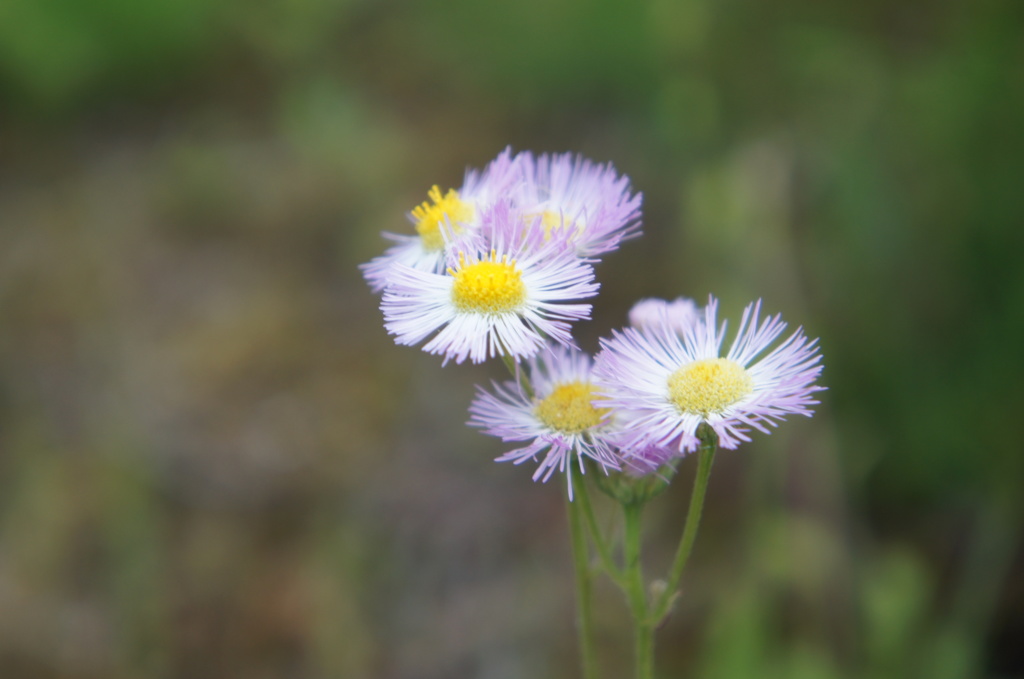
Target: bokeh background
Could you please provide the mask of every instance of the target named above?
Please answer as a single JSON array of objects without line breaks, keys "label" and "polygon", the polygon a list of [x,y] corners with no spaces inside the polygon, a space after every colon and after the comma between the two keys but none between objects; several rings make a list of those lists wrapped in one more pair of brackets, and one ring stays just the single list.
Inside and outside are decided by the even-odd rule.
[{"label": "bokeh background", "polygon": [[[756,297],[822,341],[828,390],[814,419],[798,419],[717,460],[704,524],[679,607],[659,635],[658,667],[663,677],[903,678],[1024,677],[1024,365],[1024,133],[1024,4],[1013,0],[774,0],[519,0],[513,4],[464,0],[8,0],[0,4],[0,676],[6,679],[231,678],[533,679],[577,676],[565,510],[559,484],[533,485],[527,469],[492,463],[503,447],[463,426],[474,383],[502,377],[501,365],[453,366],[391,341],[356,266],[384,250],[379,231],[407,229],[406,214],[433,184],[457,188],[467,167],[481,167],[503,148],[579,152],[626,172],[645,197],[645,235],[601,263],[594,321],[578,326],[580,344],[592,350],[640,296],[718,298],[732,316]],[[693,465],[690,461],[648,516],[647,571],[663,571],[682,522]],[[626,607],[611,586],[597,589],[601,660],[609,677],[628,676]]]}]

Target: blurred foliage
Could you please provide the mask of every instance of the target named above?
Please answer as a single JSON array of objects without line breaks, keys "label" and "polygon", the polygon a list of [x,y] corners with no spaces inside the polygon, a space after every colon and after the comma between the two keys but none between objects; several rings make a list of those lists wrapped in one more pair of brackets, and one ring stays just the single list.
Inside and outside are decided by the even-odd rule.
[{"label": "blurred foliage", "polygon": [[[378,231],[398,229],[432,183],[458,185],[465,166],[481,166],[502,148],[579,152],[617,165],[645,195],[645,235],[602,263],[594,323],[580,326],[581,343],[591,349],[638,296],[719,296],[730,315],[755,297],[822,340],[828,391],[815,419],[791,423],[717,463],[705,526],[679,608],[658,639],[664,677],[1024,677],[1024,618],[1021,390],[1024,337],[1024,205],[1019,186],[1024,173],[1024,5],[1013,0],[883,2],[710,0],[405,1],[307,0],[9,0],[0,9],[0,677],[571,677],[575,659],[564,523],[558,488],[529,484],[525,470],[490,464],[501,446],[462,427],[473,384],[501,374],[489,367],[451,367],[390,342],[355,267],[385,247]],[[691,471],[686,466],[652,518],[653,571],[676,535]],[[608,590],[597,607],[609,677],[626,673],[623,608]]]},{"label": "blurred foliage", "polygon": [[119,0],[92,0],[88,2],[73,0],[14,0],[0,7],[0,70],[7,87],[15,93],[17,103],[59,108],[92,99],[93,92],[120,82],[123,87],[147,89],[147,84],[164,80],[189,62],[197,62],[210,47],[213,12],[217,4],[198,0],[157,0],[141,3]]}]

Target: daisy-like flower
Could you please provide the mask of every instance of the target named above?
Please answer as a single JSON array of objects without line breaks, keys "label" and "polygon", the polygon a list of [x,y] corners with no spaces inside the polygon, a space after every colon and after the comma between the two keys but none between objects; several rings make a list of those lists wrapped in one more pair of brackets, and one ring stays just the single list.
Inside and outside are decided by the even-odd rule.
[{"label": "daisy-like flower", "polygon": [[[546,481],[556,472],[565,473],[576,463],[584,473],[584,458],[591,458],[606,472],[619,468],[616,456],[606,437],[609,415],[608,410],[592,405],[593,387],[590,381],[591,359],[579,350],[556,345],[550,345],[528,361],[525,371],[533,390],[532,396],[526,394],[516,382],[494,383],[492,392],[480,388],[469,409],[471,416],[468,424],[505,441],[531,442],[526,446],[509,451],[497,458],[498,463],[508,461],[518,464],[541,459],[532,479]],[[573,494],[571,474],[566,474],[570,500]]]},{"label": "daisy-like flower", "polygon": [[494,205],[482,219],[487,225],[487,237],[468,237],[451,241],[447,272],[431,274],[396,262],[381,304],[386,328],[398,344],[414,345],[432,336],[422,349],[460,363],[468,357],[476,363],[498,355],[508,355],[517,360],[534,355],[548,337],[563,345],[573,346],[569,323],[589,318],[591,305],[572,302],[594,296],[598,288],[592,267],[558,241],[547,239],[536,221],[524,228],[524,216],[504,200]]},{"label": "daisy-like flower", "polygon": [[669,324],[626,329],[601,342],[603,348],[595,360],[594,378],[600,406],[617,409],[626,433],[620,444],[627,450],[671,446],[679,455],[694,451],[699,443],[696,433],[699,424],[705,422],[716,431],[721,448],[735,449],[741,441],[748,441],[750,427],[766,433],[788,414],[812,415],[813,393],[824,389],[814,384],[822,369],[816,340],[808,341],[801,328],[769,350],[787,326],[778,315],[759,319],[760,301],[745,308],[735,339],[724,357],[720,352],[727,324],[716,324],[717,301],[711,298],[702,318],[681,335]]},{"label": "daisy-like flower", "polygon": [[629,178],[618,175],[611,164],[600,165],[573,154],[542,155],[535,159],[532,153],[522,151],[514,160],[521,165],[523,181],[515,189],[514,198],[516,205],[528,215],[540,218],[551,237],[566,239],[581,257],[594,257],[617,249],[622,241],[640,234],[640,216],[641,194],[631,194]]},{"label": "daisy-like flower", "polygon": [[629,313],[630,325],[641,330],[662,326],[669,327],[679,334],[684,334],[687,329],[699,319],[699,309],[693,300],[681,297],[669,302],[663,299],[651,298],[643,299],[634,304]]},{"label": "daisy-like flower", "polygon": [[387,284],[393,265],[401,264],[418,270],[437,273],[442,272],[446,266],[445,231],[457,234],[479,228],[481,213],[522,181],[517,164],[512,157],[511,149],[507,148],[482,171],[467,170],[462,188],[443,191],[435,184],[428,193],[429,200],[416,207],[409,214],[417,235],[383,233],[384,237],[396,243],[383,254],[360,266],[364,276],[374,292],[382,291]]}]

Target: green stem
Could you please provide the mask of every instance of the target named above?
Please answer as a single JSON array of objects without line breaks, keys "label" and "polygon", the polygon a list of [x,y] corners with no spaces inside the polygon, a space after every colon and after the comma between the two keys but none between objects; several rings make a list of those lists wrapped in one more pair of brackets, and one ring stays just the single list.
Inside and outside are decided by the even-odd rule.
[{"label": "green stem", "polygon": [[[595,679],[598,675],[593,643],[593,630],[591,610],[591,590],[592,580],[589,566],[588,549],[582,515],[583,511],[580,503],[572,501],[566,496],[576,585],[577,614],[576,621],[581,657],[581,666],[584,679]],[[578,470],[573,464],[569,471],[577,497],[586,484]]]},{"label": "green stem", "polygon": [[[588,486],[583,480],[582,475],[577,474],[574,478],[574,490],[590,535],[601,562],[601,566],[613,581],[622,588],[625,589],[624,575],[615,563],[608,545],[597,523],[590,499]],[[580,479],[576,485],[576,478]]]},{"label": "green stem", "polygon": [[659,624],[668,613],[675,599],[681,577],[693,548],[700,522],[707,487],[713,461],[718,445],[718,436],[710,426],[702,423],[696,432],[701,442],[698,451],[698,467],[683,533],[673,561],[667,582],[654,607],[650,622],[655,625]]},{"label": "green stem", "polygon": [[631,502],[622,504],[625,520],[624,551],[626,591],[634,623],[634,654],[636,679],[653,679],[653,670],[654,630],[648,615],[648,605],[640,556],[641,536],[641,515],[643,503]]},{"label": "green stem", "polygon": [[529,398],[533,398],[533,390],[524,370],[509,354],[502,354],[502,360],[512,376],[516,380],[523,391]]}]

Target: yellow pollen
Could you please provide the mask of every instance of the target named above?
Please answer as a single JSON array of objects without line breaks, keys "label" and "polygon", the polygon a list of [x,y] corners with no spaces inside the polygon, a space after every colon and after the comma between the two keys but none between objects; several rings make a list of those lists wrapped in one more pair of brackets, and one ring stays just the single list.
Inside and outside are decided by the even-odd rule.
[{"label": "yellow pollen", "polygon": [[429,200],[414,208],[411,213],[416,220],[415,227],[422,241],[424,247],[428,250],[443,250],[444,242],[441,230],[441,225],[447,218],[454,231],[459,232],[459,223],[471,220],[473,216],[473,210],[472,206],[462,201],[457,191],[452,189],[442,196],[440,188],[435,185],[428,192]]},{"label": "yellow pollen", "polygon": [[697,414],[705,417],[713,413],[720,413],[752,391],[754,382],[744,368],[734,361],[724,358],[697,360],[676,370],[668,379],[669,396],[682,413]]},{"label": "yellow pollen", "polygon": [[539,218],[542,226],[545,232],[545,236],[549,239],[553,230],[557,228],[575,229],[577,233],[582,232],[583,226],[568,218],[563,217],[561,213],[553,211],[548,210],[538,213],[532,213],[524,215],[524,219],[529,225]]},{"label": "yellow pollen", "polygon": [[493,249],[489,258],[472,264],[467,265],[463,253],[459,254],[459,265],[457,270],[449,268],[448,272],[454,279],[452,290],[452,303],[461,311],[498,314],[518,310],[526,300],[526,287],[522,280],[522,276],[516,265],[516,260],[510,260],[506,254],[500,260]]},{"label": "yellow pollen", "polygon": [[608,409],[594,407],[591,403],[593,396],[593,388],[589,383],[573,382],[557,386],[550,395],[538,402],[533,413],[547,426],[556,431],[567,434],[576,434],[598,425]]}]

